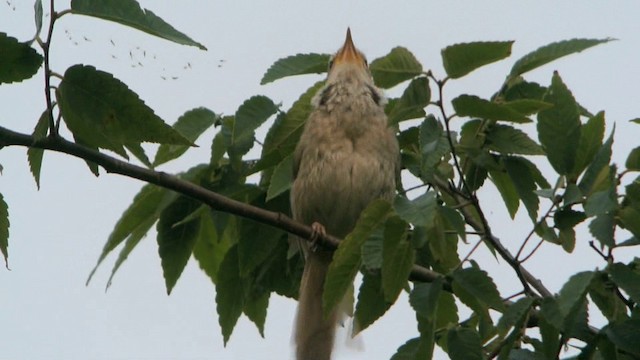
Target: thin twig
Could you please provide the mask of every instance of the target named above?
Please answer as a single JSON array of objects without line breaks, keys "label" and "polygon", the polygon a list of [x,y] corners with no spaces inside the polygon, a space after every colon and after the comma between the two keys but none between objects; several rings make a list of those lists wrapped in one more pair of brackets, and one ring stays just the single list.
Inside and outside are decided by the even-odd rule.
[{"label": "thin twig", "polygon": [[44,56],[44,68],[45,94],[47,114],[49,122],[49,132],[50,136],[57,136],[57,131],[53,115],[53,108],[51,94],[51,88],[50,79],[51,75],[50,64],[50,49],[53,33],[55,23],[59,15],[55,11],[54,0],[50,0],[50,18],[46,42],[37,42],[41,44]]},{"label": "thin twig", "polygon": [[555,200],[554,200],[551,205],[547,211],[534,225],[532,229],[527,236],[520,247],[516,255],[516,259],[517,261],[520,257],[526,245],[533,235],[538,227],[541,226],[544,221],[548,218],[551,213],[559,203],[559,201]]}]

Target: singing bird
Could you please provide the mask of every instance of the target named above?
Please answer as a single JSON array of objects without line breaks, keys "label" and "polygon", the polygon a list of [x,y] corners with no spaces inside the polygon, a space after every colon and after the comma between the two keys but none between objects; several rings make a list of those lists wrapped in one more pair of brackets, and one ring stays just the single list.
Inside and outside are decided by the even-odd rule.
[{"label": "singing bird", "polygon": [[[328,233],[341,239],[351,232],[362,211],[374,200],[380,198],[391,200],[394,196],[400,161],[399,148],[394,128],[389,126],[384,110],[386,100],[382,91],[375,86],[365,57],[353,44],[350,30],[348,28],[344,45],[333,57],[330,62],[326,84],[312,99],[314,109],[308,119],[294,154],[294,180],[291,192],[291,203],[293,218],[311,226],[316,234]],[[299,300],[294,336],[297,360],[330,360],[339,313],[335,311],[327,317],[323,317],[322,296],[324,283],[333,252],[314,246],[310,247],[306,241],[300,241],[306,260],[300,287]]]}]

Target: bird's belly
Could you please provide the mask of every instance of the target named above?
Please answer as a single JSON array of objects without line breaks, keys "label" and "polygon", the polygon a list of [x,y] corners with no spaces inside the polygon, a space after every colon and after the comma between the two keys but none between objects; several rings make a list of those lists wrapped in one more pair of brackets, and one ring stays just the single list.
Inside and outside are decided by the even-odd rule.
[{"label": "bird's belly", "polygon": [[348,151],[344,149],[340,151],[326,151],[320,154],[315,154],[314,159],[303,163],[293,186],[294,217],[308,224],[315,222],[322,223],[330,234],[340,237],[344,237],[352,230],[360,214],[370,202],[380,197],[390,197],[394,188],[394,170],[390,164],[385,164],[385,160],[368,152]]}]

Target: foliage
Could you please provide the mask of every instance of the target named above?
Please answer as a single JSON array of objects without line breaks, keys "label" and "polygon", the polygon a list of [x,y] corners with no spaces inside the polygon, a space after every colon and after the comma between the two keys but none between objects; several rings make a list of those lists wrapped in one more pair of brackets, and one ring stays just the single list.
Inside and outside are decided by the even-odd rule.
[{"label": "foliage", "polygon": [[[630,359],[639,356],[640,259],[627,264],[616,261],[614,251],[640,245],[640,180],[623,181],[623,176],[640,170],[640,147],[630,151],[624,170],[611,163],[613,131],[605,141],[605,112],[591,113],[580,105],[558,72],[553,72],[547,85],[529,81],[521,75],[557,59],[606,42],[612,39],[572,39],[543,46],[515,61],[500,89],[490,98],[462,93],[450,101],[455,114],[447,114],[443,96],[447,83],[510,56],[513,41],[460,43],[442,50],[445,78],[426,70],[409,50],[398,46],[369,66],[376,85],[387,89],[404,83],[402,96],[390,99],[386,109],[392,126],[404,123],[398,134],[404,170],[421,183],[409,191],[399,184],[400,193],[393,204],[377,200],[364,211],[353,232],[339,244],[329,271],[323,299],[327,313],[347,294],[358,271],[364,272],[355,307],[356,332],[366,330],[394,304],[403,288],[410,290],[409,303],[415,311],[419,336],[400,345],[393,359],[431,359],[436,344],[454,359],[531,359],[558,358],[566,344],[577,345],[580,358],[607,358]],[[172,127],[154,113],[133,90],[110,73],[82,64],[70,66],[59,80],[49,68],[48,45],[57,20],[64,15],[83,15],[116,22],[183,45],[205,48],[133,1],[72,0],[70,10],[52,13],[46,40],[41,37],[43,4],[38,0],[35,7],[36,41],[21,42],[0,32],[0,84],[28,80],[43,66],[46,80],[54,82],[47,105],[29,138],[0,127],[0,148],[13,145],[29,146],[28,161],[38,187],[44,150],[61,151],[84,159],[96,176],[101,166],[147,182],[122,215],[106,243],[95,268],[121,246],[111,277],[150,229],[156,224],[158,249],[168,294],[173,288],[192,255],[216,288],[216,304],[225,344],[241,314],[248,316],[262,334],[271,293],[296,298],[303,260],[287,248],[287,232],[301,233],[280,220],[289,212],[288,192],[291,185],[291,156],[311,108],[310,100],[323,83],[312,84],[288,110],[264,95],[248,98],[233,115],[221,116],[206,108],[189,109]],[[603,257],[603,268],[573,274],[555,296],[522,266],[528,258],[522,251],[532,238],[571,253],[578,239],[576,227],[586,223],[597,244],[592,245]],[[509,216],[514,217],[522,204],[531,220],[531,234],[514,257],[494,235],[476,194],[491,185],[498,189]],[[473,251],[461,260],[457,245],[471,239],[508,262],[523,287],[513,298],[500,293],[491,275],[473,259]],[[154,172],[152,168],[179,158],[211,125],[219,129],[211,144],[211,160],[173,176]],[[300,54],[277,60],[261,80],[263,84],[290,76],[326,72],[328,54]],[[7,262],[9,230],[8,207],[0,193],[0,250]],[[206,194],[214,194],[241,207],[214,207]],[[599,312],[609,321],[598,328],[589,323],[592,312]],[[144,141],[159,144],[153,162],[145,154]],[[64,124],[73,135],[74,143],[62,139],[57,130]],[[265,139],[259,142],[256,128],[272,120]],[[248,158],[250,148],[262,146],[260,159]],[[147,169],[126,162],[132,153]],[[461,320],[460,305],[471,309],[471,316]],[[258,171],[262,177],[257,184],[246,180]],[[112,150],[120,159],[104,155],[101,149]],[[621,241],[622,229],[632,234],[631,239]],[[265,209],[261,218],[249,209]],[[38,55],[35,45],[41,46],[44,56]],[[264,220],[272,213],[279,220]],[[454,120],[460,132],[451,130]],[[535,130],[525,124],[535,122]],[[541,168],[554,169],[543,174]]]}]

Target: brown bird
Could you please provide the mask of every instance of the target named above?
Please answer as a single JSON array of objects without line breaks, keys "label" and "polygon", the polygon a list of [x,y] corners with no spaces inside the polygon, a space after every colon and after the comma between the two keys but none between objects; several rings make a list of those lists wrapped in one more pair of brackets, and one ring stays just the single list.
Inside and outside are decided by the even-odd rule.
[{"label": "brown bird", "polygon": [[[384,110],[386,100],[381,90],[375,86],[365,57],[354,45],[348,28],[345,43],[331,60],[325,86],[318,92],[312,101],[315,108],[309,116],[294,155],[294,180],[291,193],[291,206],[294,219],[312,226],[316,234],[328,233],[341,239],[351,232],[361,213],[371,201],[380,198],[391,200],[395,193],[396,176],[399,171],[399,148],[394,129],[389,126]],[[325,278],[332,258],[332,252],[319,248],[309,248],[307,241],[300,241],[306,260],[300,288],[298,311],[294,333],[297,360],[330,360],[335,330],[339,315],[336,310],[327,318],[323,316],[322,295]]]}]

